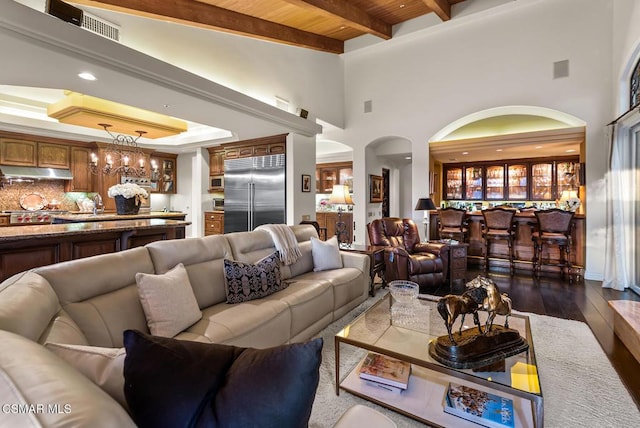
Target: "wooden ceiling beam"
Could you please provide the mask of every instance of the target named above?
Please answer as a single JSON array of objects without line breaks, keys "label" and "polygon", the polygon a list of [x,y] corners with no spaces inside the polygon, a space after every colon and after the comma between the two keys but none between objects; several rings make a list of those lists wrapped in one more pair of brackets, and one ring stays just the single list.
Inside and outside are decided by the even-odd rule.
[{"label": "wooden ceiling beam", "polygon": [[343,25],[380,37],[386,40],[391,39],[392,35],[392,26],[385,22],[369,14],[360,8],[344,0],[284,0],[299,7],[333,18],[337,18],[342,20]]},{"label": "wooden ceiling beam", "polygon": [[451,5],[448,0],[423,0],[424,3],[440,17],[443,21],[447,21],[451,19]]},{"label": "wooden ceiling beam", "polygon": [[173,0],[169,2],[165,0],[73,0],[74,3],[157,19],[161,19],[202,28],[212,29],[295,46],[309,48],[321,51],[340,54],[344,52],[344,43],[336,39],[311,33],[218,7],[192,0]]}]

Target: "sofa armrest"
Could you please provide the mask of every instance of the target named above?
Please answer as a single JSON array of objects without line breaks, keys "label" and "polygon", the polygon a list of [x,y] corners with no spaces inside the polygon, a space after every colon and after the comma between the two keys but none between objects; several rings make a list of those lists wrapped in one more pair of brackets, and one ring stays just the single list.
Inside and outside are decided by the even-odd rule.
[{"label": "sofa armrest", "polygon": [[351,252],[344,251],[340,251],[341,257],[342,257],[343,267],[348,267],[355,268],[361,271],[368,276],[370,268],[370,261],[367,255]]}]

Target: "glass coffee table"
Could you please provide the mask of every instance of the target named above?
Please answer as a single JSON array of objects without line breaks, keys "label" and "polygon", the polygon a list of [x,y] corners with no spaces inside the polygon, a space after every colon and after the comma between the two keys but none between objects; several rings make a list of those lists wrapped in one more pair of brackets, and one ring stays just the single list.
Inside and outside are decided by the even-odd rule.
[{"label": "glass coffee table", "polygon": [[[446,333],[445,325],[436,308],[437,296],[417,299],[415,319],[409,323],[392,315],[392,296],[388,294],[335,335],[336,394],[339,395],[341,389],[429,425],[447,427],[477,427],[477,424],[444,412],[445,395],[450,381],[512,399],[514,403],[515,427],[543,427],[543,401],[528,317],[515,314],[509,317],[509,327],[518,331],[529,344],[528,350],[505,359],[503,367],[487,369],[496,371],[476,371],[469,369],[456,369],[443,365],[429,355],[429,342]],[[400,393],[377,387],[359,378],[359,369],[362,358],[343,379],[340,373],[340,348],[342,344],[358,347],[363,358],[367,350],[410,362],[413,366],[408,388]],[[465,327],[473,327],[472,317],[467,315]],[[486,312],[479,311],[481,323],[486,319]],[[504,317],[498,316],[494,323],[502,324]],[[459,328],[460,318],[455,323],[454,328]]]}]

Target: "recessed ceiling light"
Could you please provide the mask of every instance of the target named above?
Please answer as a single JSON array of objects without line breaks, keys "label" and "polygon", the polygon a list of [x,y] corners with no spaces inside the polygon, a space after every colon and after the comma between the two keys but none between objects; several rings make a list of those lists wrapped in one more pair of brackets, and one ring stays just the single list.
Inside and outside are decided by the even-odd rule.
[{"label": "recessed ceiling light", "polygon": [[407,156],[403,159],[407,160],[411,160],[412,159],[411,156]]},{"label": "recessed ceiling light", "polygon": [[574,149],[569,149],[565,151],[568,153],[576,152],[576,150]]},{"label": "recessed ceiling light", "polygon": [[78,78],[79,77],[85,80],[94,81],[98,79],[91,73],[89,72],[82,72],[78,74]]},{"label": "recessed ceiling light", "polygon": [[470,153],[466,151],[461,153],[463,154],[461,155],[467,155]]},{"label": "recessed ceiling light", "polygon": [[535,149],[539,149],[543,147],[541,146],[535,146]]},{"label": "recessed ceiling light", "polygon": [[405,4],[402,4],[398,7],[403,8],[405,7]]},{"label": "recessed ceiling light", "polygon": [[502,149],[496,149],[497,152],[501,152],[504,150]]}]

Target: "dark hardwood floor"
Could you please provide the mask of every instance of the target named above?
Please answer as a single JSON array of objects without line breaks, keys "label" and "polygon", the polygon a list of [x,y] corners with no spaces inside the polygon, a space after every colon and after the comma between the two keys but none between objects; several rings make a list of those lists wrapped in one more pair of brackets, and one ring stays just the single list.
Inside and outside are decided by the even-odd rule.
[{"label": "dark hardwood floor", "polygon": [[[640,296],[631,291],[622,292],[609,289],[603,289],[599,281],[582,280],[571,284],[557,276],[542,277],[537,281],[527,272],[518,272],[511,278],[507,271],[491,272],[487,275],[495,281],[501,292],[506,292],[511,299],[515,310],[580,321],[587,323],[612,363],[636,404],[640,407],[640,364],[613,332],[613,312],[608,304],[608,300],[629,300],[640,301]],[[485,272],[470,267],[466,276],[467,281]],[[443,295],[450,293],[448,286],[442,286],[430,294]],[[464,284],[460,281],[454,287],[453,292],[458,295],[464,291]]]}]

